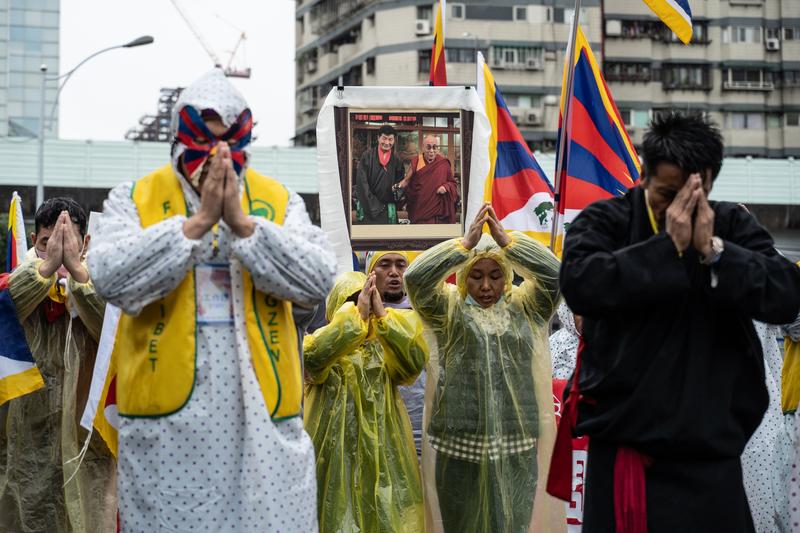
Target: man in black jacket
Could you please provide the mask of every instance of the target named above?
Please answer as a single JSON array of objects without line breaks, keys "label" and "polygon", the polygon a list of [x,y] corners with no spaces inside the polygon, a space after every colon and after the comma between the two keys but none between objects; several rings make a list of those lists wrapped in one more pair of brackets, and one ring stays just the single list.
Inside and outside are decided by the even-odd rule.
[{"label": "man in black jacket", "polygon": [[751,320],[778,324],[791,322],[800,308],[800,270],[777,253],[770,236],[750,215],[735,204],[706,200],[721,166],[723,147],[719,131],[702,117],[671,114],[655,118],[643,141],[644,177],[641,186],[631,189],[624,197],[598,202],[585,209],[568,229],[560,276],[561,289],[571,309],[584,317],[579,387],[581,394],[576,433],[590,436],[583,532],[615,531],[615,523],[645,524],[649,532],[754,531],[743,486],[739,456],[761,420],[768,401],[761,348]]},{"label": "man in black jacket", "polygon": [[367,224],[397,224],[397,219],[394,192],[394,185],[403,179],[405,172],[403,163],[396,153],[395,146],[397,139],[396,129],[389,125],[383,125],[378,132],[378,144],[364,151],[357,168],[355,180],[356,194],[363,210],[364,216],[362,223]]}]

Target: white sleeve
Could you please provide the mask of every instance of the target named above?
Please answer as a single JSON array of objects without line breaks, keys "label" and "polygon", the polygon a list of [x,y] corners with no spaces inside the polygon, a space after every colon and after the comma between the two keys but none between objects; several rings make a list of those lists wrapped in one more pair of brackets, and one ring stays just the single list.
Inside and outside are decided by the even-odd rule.
[{"label": "white sleeve", "polygon": [[235,239],[232,246],[233,255],[239,258],[253,277],[256,288],[262,292],[293,302],[304,307],[311,307],[323,301],[332,287],[336,266],[336,257],[322,230],[311,223],[301,197],[292,191],[287,207],[286,216],[282,226],[260,217],[253,217],[256,226],[254,234],[247,238]]},{"label": "white sleeve", "polygon": [[176,216],[142,229],[136,206],[131,198],[132,181],[113,188],[104,204],[104,209],[95,234],[91,238],[88,262],[93,282],[98,293],[128,314],[136,315],[148,304],[163,297],[175,289],[185,277],[188,270],[197,262],[194,256],[201,241],[188,239],[183,232],[184,216]]}]

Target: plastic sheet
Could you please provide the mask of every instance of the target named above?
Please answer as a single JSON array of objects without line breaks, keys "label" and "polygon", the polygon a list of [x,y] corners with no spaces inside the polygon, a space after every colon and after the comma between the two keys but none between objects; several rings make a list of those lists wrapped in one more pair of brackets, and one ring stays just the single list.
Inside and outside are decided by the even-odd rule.
[{"label": "plastic sheet", "polygon": [[[436,340],[436,348],[431,350],[426,397],[426,436],[423,452],[423,474],[426,502],[426,531],[503,533],[531,531],[554,532],[566,531],[564,504],[546,494],[545,488],[555,431],[554,408],[551,387],[551,366],[548,342],[548,324],[558,299],[558,260],[551,252],[523,234],[514,231],[512,243],[502,250],[485,234],[474,250],[467,251],[458,238],[439,244],[420,256],[405,273],[406,287],[413,305]],[[481,258],[495,259],[505,274],[505,292],[494,306],[483,308],[467,299],[466,280],[472,265]],[[519,287],[511,285],[514,271],[525,279]],[[447,285],[444,280],[456,270],[457,286]]]},{"label": "plastic sheet", "polygon": [[307,388],[304,421],[315,447],[317,469],[319,522],[320,532],[373,532],[384,531],[417,533],[423,530],[423,500],[419,469],[407,414],[396,385],[412,383],[424,367],[428,354],[421,321],[412,310],[386,309],[387,317],[363,320],[355,304],[348,300],[363,288],[367,276],[356,271],[339,275],[327,302],[327,317],[330,323],[304,338],[304,354],[307,371],[313,382]]},{"label": "plastic sheet", "polygon": [[33,355],[45,381],[44,388],[11,401],[7,405],[0,429],[0,531],[96,532],[116,531],[116,467],[114,459],[98,434],[93,434],[79,470],[77,461],[63,464],[79,454],[88,433],[77,425],[88,393],[97,346],[97,337],[102,321],[104,303],[95,293],[91,283],[81,284],[70,281],[68,303],[75,315],[69,311],[50,322],[41,306],[56,278],[44,278],[37,273],[41,260],[29,258],[14,271],[9,281],[9,287]]}]

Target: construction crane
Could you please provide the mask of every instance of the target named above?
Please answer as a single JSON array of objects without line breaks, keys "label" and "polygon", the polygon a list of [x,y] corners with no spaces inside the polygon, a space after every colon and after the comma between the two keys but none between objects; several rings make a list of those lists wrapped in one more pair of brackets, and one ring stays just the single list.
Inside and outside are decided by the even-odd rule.
[{"label": "construction crane", "polygon": [[246,40],[246,34],[241,30],[239,38],[231,54],[227,65],[223,68],[222,62],[216,52],[212,49],[188,14],[182,7],[178,0],[171,0],[171,2],[214,63],[215,67],[223,69],[225,76],[229,77],[244,78],[249,79],[251,75],[251,68],[247,67],[238,69],[234,67],[233,62],[236,55],[240,47]]}]

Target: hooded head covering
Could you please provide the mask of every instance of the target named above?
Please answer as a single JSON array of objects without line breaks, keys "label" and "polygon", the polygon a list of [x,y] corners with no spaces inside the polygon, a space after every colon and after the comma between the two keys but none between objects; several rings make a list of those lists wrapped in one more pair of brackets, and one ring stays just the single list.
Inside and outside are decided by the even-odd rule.
[{"label": "hooded head covering", "polygon": [[349,298],[363,289],[367,279],[366,275],[360,272],[346,272],[338,275],[326,300],[326,319],[330,322],[336,312]]},{"label": "hooded head covering", "polygon": [[[172,160],[174,168],[179,169],[178,161],[182,154],[188,174],[187,179],[196,189],[199,185],[199,177],[204,163],[213,152],[220,141],[226,141],[230,146],[235,173],[240,174],[246,163],[246,154],[245,149],[250,142],[253,123],[252,115],[243,96],[227,79],[220,69],[214,69],[201,77],[184,90],[172,110],[171,131],[173,138]],[[218,117],[229,130],[220,137],[211,134],[203,119],[210,117]],[[205,137],[209,142],[202,144],[193,142],[196,137]]]},{"label": "hooded head covering", "polygon": [[499,266],[503,272],[505,279],[504,295],[508,295],[511,291],[513,286],[513,269],[506,259],[500,248],[491,236],[484,233],[478,243],[470,252],[470,256],[462,269],[457,272],[456,277],[456,283],[462,298],[466,298],[467,294],[467,280],[469,273],[477,261],[486,258],[494,260]]},{"label": "hooded head covering", "polygon": [[410,256],[411,252],[403,251],[369,251],[366,257],[366,273],[370,273],[374,268],[375,264],[384,256],[390,254],[396,254],[400,255],[404,258],[409,265],[413,257]]}]

